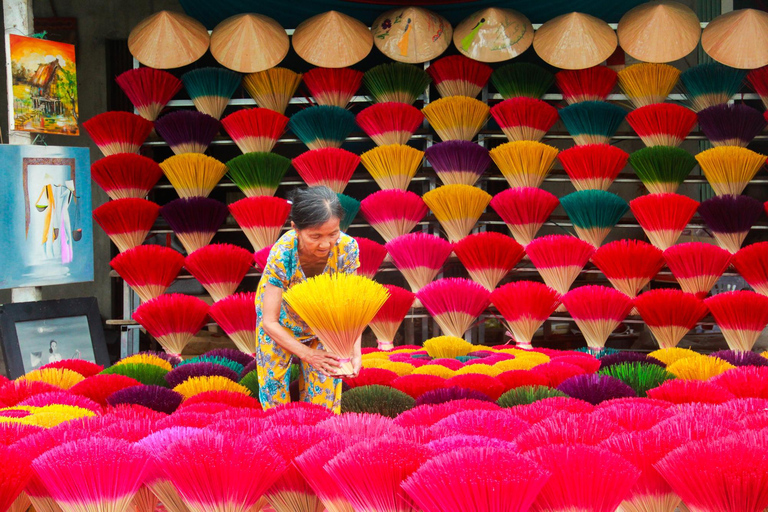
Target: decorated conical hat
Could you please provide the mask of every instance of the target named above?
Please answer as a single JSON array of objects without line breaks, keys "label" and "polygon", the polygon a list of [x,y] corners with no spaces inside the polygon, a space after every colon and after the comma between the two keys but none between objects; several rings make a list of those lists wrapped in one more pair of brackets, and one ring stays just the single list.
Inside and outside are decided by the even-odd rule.
[{"label": "decorated conical hat", "polygon": [[702,34],[702,46],[705,52],[716,61],[728,66],[740,69],[753,69],[768,65],[768,13],[752,9],[741,9],[721,15],[707,25]]},{"label": "decorated conical hat", "polygon": [[616,34],[606,22],[592,16],[582,13],[573,12],[555,18],[547,22],[538,29],[535,35],[533,43],[534,50],[544,61],[553,66],[563,69],[585,69],[599,64],[606,60],[614,51],[618,45]]},{"label": "decorated conical hat", "polygon": [[141,63],[147,66],[159,69],[169,69],[181,67],[193,63],[205,54],[209,45],[209,35],[206,27],[196,20],[184,14],[168,11],[161,11],[141,21],[129,34],[128,45],[130,53]]},{"label": "decorated conical hat", "polygon": [[620,20],[617,31],[619,44],[626,53],[637,60],[654,63],[667,63],[683,58],[695,50],[701,35],[700,22],[693,10],[682,4],[668,0],[654,0],[631,9]]},{"label": "decorated conical hat", "polygon": [[460,23],[455,29],[453,37],[454,44],[461,53],[475,60],[483,62],[498,62],[511,59],[523,53],[532,44],[534,37],[534,30],[532,24],[525,16],[518,12],[510,9],[494,8],[487,8],[473,14]]},{"label": "decorated conical hat", "polygon": [[422,63],[436,58],[446,50],[450,43],[453,31],[449,22],[438,14],[420,7],[408,7],[391,10],[379,16],[373,24],[371,29],[376,47],[386,56],[396,61],[408,63]]},{"label": "decorated conical hat", "polygon": [[265,70],[273,67],[280,63],[288,53],[290,46],[289,39],[283,27],[275,20],[266,16],[248,13],[230,17],[220,23],[214,29],[211,35],[210,48],[213,57],[222,65],[232,70],[243,73],[251,73]]},{"label": "decorated conical hat", "polygon": [[330,68],[339,68],[351,66],[363,60],[370,52],[373,46],[373,40],[370,30],[361,22],[349,16],[336,11],[329,11],[312,17],[304,21],[295,29],[292,39],[293,46],[298,55],[304,60],[316,66]]}]

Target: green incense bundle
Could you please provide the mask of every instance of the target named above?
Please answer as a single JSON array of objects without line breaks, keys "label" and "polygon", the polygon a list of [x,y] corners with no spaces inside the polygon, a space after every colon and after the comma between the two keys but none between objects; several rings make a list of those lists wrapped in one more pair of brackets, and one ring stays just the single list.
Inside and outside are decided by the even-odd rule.
[{"label": "green incense bundle", "polygon": [[345,212],[345,217],[341,220],[340,227],[342,231],[346,231],[350,226],[359,212],[361,206],[361,202],[351,197],[344,194],[338,193],[337,195],[342,206]]},{"label": "green incense bundle", "polygon": [[654,146],[637,150],[630,155],[629,162],[639,178],[651,194],[670,193],[675,193],[690,173],[697,163],[695,157],[683,149],[669,146]]},{"label": "green incense bundle", "polygon": [[559,114],[568,132],[574,139],[576,145],[595,144],[608,144],[626,116],[626,111],[620,107],[610,103],[597,101],[588,101],[573,104],[559,110]]},{"label": "green incense bundle", "polygon": [[540,385],[538,386],[523,386],[509,390],[502,395],[497,401],[498,405],[504,408],[508,408],[517,406],[530,404],[547,398],[560,397],[567,397],[568,395],[556,389]]},{"label": "green incense bundle", "polygon": [[215,118],[220,119],[230,99],[241,83],[241,75],[225,68],[207,67],[189,71],[180,77],[186,90],[198,111],[209,115]]},{"label": "green incense bundle", "polygon": [[608,375],[617,378],[622,381],[633,389],[639,397],[646,397],[649,390],[657,387],[666,381],[676,377],[669,372],[662,366],[637,362],[626,362],[621,364],[612,365],[599,371],[600,375]]},{"label": "green incense bundle", "polygon": [[306,108],[291,116],[289,124],[289,129],[311,150],[330,147],[340,148],[348,135],[357,128],[354,114],[348,110],[336,106],[319,105]]},{"label": "green incense bundle", "polygon": [[273,196],[291,164],[291,160],[279,154],[268,152],[253,152],[243,154],[232,159],[226,163],[229,177],[247,197],[264,196]]},{"label": "green incense bundle", "polygon": [[726,103],[736,94],[740,91],[748,71],[732,68],[716,62],[711,62],[697,65],[683,72],[680,78],[688,95],[688,99],[693,110],[697,112],[709,107]]},{"label": "green incense bundle", "polygon": [[629,209],[628,203],[616,194],[600,190],[583,190],[566,195],[560,199],[560,203],[571,220],[578,237],[596,247],[600,246],[610,231]]},{"label": "green incense bundle", "polygon": [[493,72],[490,80],[492,84],[504,99],[519,97],[542,98],[555,82],[554,74],[538,65],[520,62],[504,65]]},{"label": "green incense bundle", "polygon": [[377,385],[367,385],[353,388],[343,393],[341,400],[341,413],[353,412],[358,413],[379,414],[386,417],[393,418],[414,407],[415,401],[412,397],[403,392],[389,386]]},{"label": "green incense bundle", "polygon": [[114,374],[121,375],[132,378],[147,386],[152,385],[164,387],[169,387],[164,375],[169,372],[165,369],[155,365],[140,363],[129,363],[112,366],[102,371],[101,374]]},{"label": "green incense bundle", "polygon": [[363,84],[377,103],[390,102],[405,103],[412,106],[433,80],[426,71],[419,67],[404,63],[386,63],[374,67],[364,73]]}]

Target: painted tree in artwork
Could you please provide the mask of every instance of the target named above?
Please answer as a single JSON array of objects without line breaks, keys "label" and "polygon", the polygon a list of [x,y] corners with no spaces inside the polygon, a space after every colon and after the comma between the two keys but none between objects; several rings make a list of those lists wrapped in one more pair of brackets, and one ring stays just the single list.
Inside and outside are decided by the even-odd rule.
[{"label": "painted tree in artwork", "polygon": [[60,79],[58,85],[61,98],[64,103],[77,123],[78,120],[77,95],[77,78],[75,69],[73,63],[67,63],[60,71]]}]

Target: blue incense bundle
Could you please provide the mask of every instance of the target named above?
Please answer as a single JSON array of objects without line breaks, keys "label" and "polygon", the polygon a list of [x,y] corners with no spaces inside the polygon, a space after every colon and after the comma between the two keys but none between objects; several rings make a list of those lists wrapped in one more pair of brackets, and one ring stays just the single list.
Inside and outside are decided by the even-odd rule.
[{"label": "blue incense bundle", "polygon": [[606,102],[589,101],[572,104],[559,110],[559,114],[568,132],[574,139],[576,145],[593,144],[608,144],[611,138],[615,134],[626,115],[626,111],[620,107]]},{"label": "blue incense bundle", "polygon": [[615,194],[600,190],[584,190],[569,194],[561,198],[560,202],[573,224],[578,237],[596,247],[600,246],[610,231],[629,209],[628,203],[623,199]]}]

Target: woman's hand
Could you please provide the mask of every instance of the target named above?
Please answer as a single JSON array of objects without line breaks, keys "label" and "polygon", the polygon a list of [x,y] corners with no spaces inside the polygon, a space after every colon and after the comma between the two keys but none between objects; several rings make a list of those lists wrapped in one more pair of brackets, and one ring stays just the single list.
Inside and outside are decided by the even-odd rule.
[{"label": "woman's hand", "polygon": [[360,352],[357,352],[352,358],[353,371],[351,375],[347,376],[350,378],[354,378],[358,376],[362,367],[362,357]]},{"label": "woman's hand", "polygon": [[310,348],[306,348],[303,354],[298,355],[303,362],[310,364],[323,374],[327,376],[332,377],[338,374],[341,365],[339,357],[325,351]]}]

